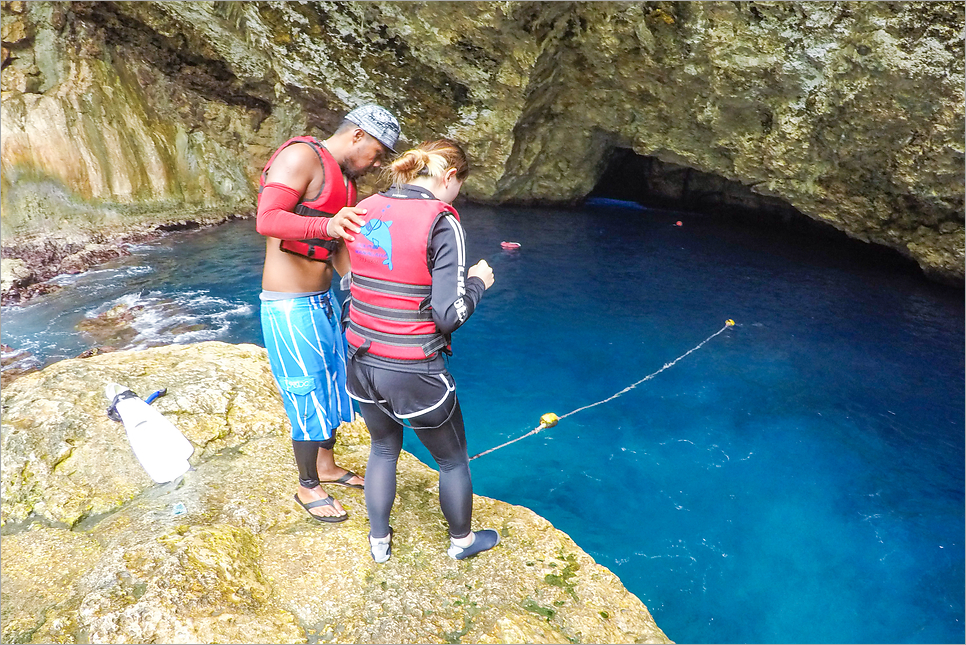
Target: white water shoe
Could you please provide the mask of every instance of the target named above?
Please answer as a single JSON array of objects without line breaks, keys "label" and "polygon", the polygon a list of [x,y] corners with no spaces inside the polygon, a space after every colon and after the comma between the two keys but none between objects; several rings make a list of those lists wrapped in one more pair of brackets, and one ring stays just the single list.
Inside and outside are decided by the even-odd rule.
[{"label": "white water shoe", "polygon": [[484,529],[473,533],[474,538],[470,545],[465,547],[460,547],[452,542],[446,553],[454,559],[461,560],[465,559],[492,548],[498,544],[500,540],[499,533],[493,529]]},{"label": "white water shoe", "polygon": [[392,527],[390,527],[388,536],[381,538],[373,538],[370,532],[369,539],[371,556],[376,563],[385,563],[390,558],[391,552],[391,541],[393,533]]}]

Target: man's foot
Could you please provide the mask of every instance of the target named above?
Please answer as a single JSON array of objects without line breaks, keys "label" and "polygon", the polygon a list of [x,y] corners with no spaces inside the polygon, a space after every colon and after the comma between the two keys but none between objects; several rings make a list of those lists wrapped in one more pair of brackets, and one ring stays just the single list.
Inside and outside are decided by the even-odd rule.
[{"label": "man's foot", "polygon": [[474,532],[465,538],[457,540],[451,538],[451,544],[447,552],[449,556],[459,560],[465,559],[492,548],[499,543],[499,533],[493,529],[486,529]]},{"label": "man's foot", "polygon": [[310,489],[300,487],[294,498],[297,503],[317,521],[333,523],[344,521],[348,518],[348,514],[339,502],[326,493],[321,487]]},{"label": "man's foot", "polygon": [[362,489],[364,486],[364,478],[336,464],[334,460],[334,454],[333,450],[320,448],[318,452],[317,461],[317,472],[320,482],[325,483],[333,483],[353,488]]},{"label": "man's foot", "polygon": [[[334,484],[356,489],[364,489],[364,478],[355,473],[350,470],[344,470],[344,474],[335,479],[320,479],[320,484]],[[324,477],[326,475],[320,473],[320,477]]]}]

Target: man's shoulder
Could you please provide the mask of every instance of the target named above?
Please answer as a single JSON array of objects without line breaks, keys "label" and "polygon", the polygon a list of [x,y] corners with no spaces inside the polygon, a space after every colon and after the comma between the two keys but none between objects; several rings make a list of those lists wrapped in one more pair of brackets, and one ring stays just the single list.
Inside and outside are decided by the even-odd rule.
[{"label": "man's shoulder", "polygon": [[279,151],[278,156],[315,158],[319,155],[321,150],[324,150],[319,142],[315,139],[311,137],[297,138],[291,139],[285,143]]},{"label": "man's shoulder", "polygon": [[290,142],[277,152],[270,164],[266,181],[282,183],[302,192],[313,189],[312,183],[321,184],[324,173],[320,158],[311,145],[306,145],[299,141],[294,142]]}]

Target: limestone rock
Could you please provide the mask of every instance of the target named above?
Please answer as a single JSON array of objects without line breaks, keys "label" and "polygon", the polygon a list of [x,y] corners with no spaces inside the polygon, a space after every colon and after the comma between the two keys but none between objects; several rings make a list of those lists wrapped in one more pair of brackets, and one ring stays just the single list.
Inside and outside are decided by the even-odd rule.
[{"label": "limestone rock", "polygon": [[128,251],[119,249],[115,246],[106,244],[89,243],[83,249],[64,258],[60,263],[59,272],[69,274],[81,273],[91,267],[106,261],[129,254]]},{"label": "limestone rock", "polygon": [[139,305],[129,306],[127,304],[121,303],[94,317],[86,318],[76,325],[76,329],[98,344],[108,343],[130,345],[131,341],[137,336],[138,331],[131,326],[139,313],[143,312],[144,307]]},{"label": "limestone rock", "polygon": [[4,258],[0,260],[0,284],[2,284],[2,291],[6,292],[16,285],[23,282],[31,276],[31,272],[26,263],[21,259],[11,258],[13,259]]},{"label": "limestone rock", "polygon": [[964,261],[964,18],[961,2],[852,2],[828,3],[721,2],[199,3],[32,2],[4,3],[2,141],[3,239],[38,241],[182,221],[208,221],[253,211],[258,173],[275,146],[295,134],[328,135],[346,111],[367,101],[380,102],[398,114],[408,143],[445,134],[466,142],[473,170],[463,192],[472,200],[505,203],[572,203],[587,195],[619,149],[723,179],[864,240],[898,249],[936,277],[962,282]]},{"label": "limestone rock", "polygon": [[[172,298],[153,298],[145,305],[140,297],[127,298],[101,312],[93,312],[75,325],[75,329],[94,345],[104,349],[113,348],[141,348],[166,344],[163,338],[177,338],[183,334],[205,330],[205,324],[181,320],[188,313],[184,306]],[[146,321],[154,336],[146,338],[137,325]]]},{"label": "limestone rock", "polygon": [[[2,637],[4,642],[283,642],[548,642],[669,642],[641,602],[562,533],[528,509],[481,497],[474,498],[475,527],[494,526],[503,536],[498,548],[460,563],[445,555],[448,536],[438,505],[438,474],[405,452],[400,459],[398,500],[392,518],[395,533],[391,560],[376,566],[369,555],[363,491],[333,489],[351,516],[345,523],[324,526],[310,519],[291,499],[297,477],[287,422],[262,348],[210,342],[99,355],[63,361],[20,379],[2,390]],[[122,426],[106,418],[102,386],[109,381],[118,381],[143,394],[165,385],[169,393],[154,404],[196,445],[190,472],[176,482],[154,486],[131,454]],[[340,427],[336,455],[342,465],[364,473],[369,437],[361,420]]]},{"label": "limestone rock", "polygon": [[[40,372],[22,377],[3,392],[3,522],[23,522],[30,514],[42,516],[46,521],[71,526],[85,516],[104,513],[133,498],[151,481],[131,453],[123,426],[110,420],[105,413],[108,403],[102,390],[108,383],[117,382],[145,395],[167,386],[170,393],[153,405],[180,420],[175,422],[196,447],[195,462],[214,450],[234,446],[252,436],[282,427],[284,416],[249,405],[252,400],[277,398],[266,362],[258,360],[265,352],[256,346],[215,344],[200,352],[197,345],[173,346],[161,353],[116,352],[80,361],[60,361]],[[232,360],[241,372],[227,381],[215,378]]]}]

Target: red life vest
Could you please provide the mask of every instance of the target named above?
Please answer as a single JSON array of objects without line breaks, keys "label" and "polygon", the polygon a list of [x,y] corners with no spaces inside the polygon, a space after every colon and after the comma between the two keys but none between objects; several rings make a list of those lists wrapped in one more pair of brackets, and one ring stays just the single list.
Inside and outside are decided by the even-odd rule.
[{"label": "red life vest", "polygon": [[[320,193],[313,199],[307,200],[303,197],[293,210],[298,215],[314,217],[332,217],[337,211],[346,206],[354,206],[356,198],[356,184],[345,177],[340,166],[324,146],[315,137],[301,136],[290,139],[277,149],[266,165],[260,177],[260,188],[264,188],[268,171],[278,154],[289,145],[299,142],[309,144],[319,157],[323,169],[322,186]],[[315,238],[301,241],[280,240],[280,249],[316,261],[327,261],[338,248],[340,240]]]},{"label": "red life vest", "polygon": [[367,209],[366,223],[352,242],[347,242],[352,267],[346,339],[351,347],[380,357],[403,361],[423,361],[435,358],[439,350],[449,350],[449,341],[436,327],[431,310],[432,278],[427,258],[430,236],[437,221],[442,217],[450,214],[459,219],[458,213],[447,203],[430,199],[394,199],[378,193],[363,200],[358,206]]}]

